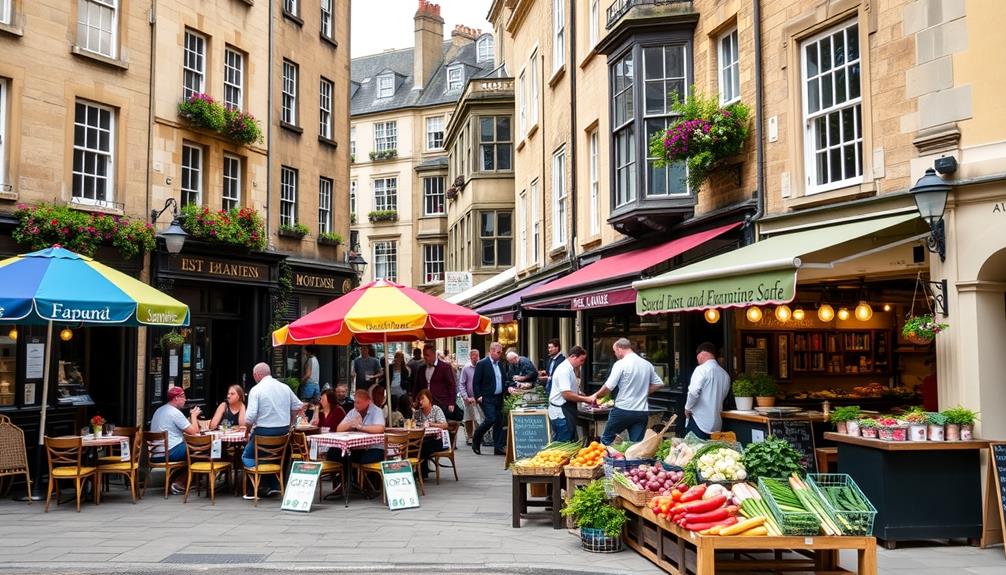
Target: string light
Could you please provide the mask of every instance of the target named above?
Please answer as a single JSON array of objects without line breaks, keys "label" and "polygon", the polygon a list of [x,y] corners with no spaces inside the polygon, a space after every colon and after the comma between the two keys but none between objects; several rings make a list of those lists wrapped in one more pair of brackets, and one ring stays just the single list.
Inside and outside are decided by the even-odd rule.
[{"label": "string light", "polygon": [[779,322],[785,323],[792,319],[793,314],[790,308],[786,305],[776,306],[774,314],[776,318]]},{"label": "string light", "polygon": [[707,322],[711,324],[717,323],[720,319],[720,310],[713,308],[707,309],[704,313],[704,317]]},{"label": "string light", "polygon": [[843,321],[848,320],[851,315],[848,309],[843,307],[841,308],[840,308],[837,314],[838,318]]},{"label": "string light", "polygon": [[762,310],[756,306],[752,306],[746,309],[746,316],[747,320],[751,323],[758,323],[762,320],[763,314]]},{"label": "string light", "polygon": [[854,315],[858,320],[863,322],[868,321],[873,317],[873,310],[871,306],[865,301],[861,301],[856,307],[854,311]]},{"label": "string light", "polygon": [[825,322],[829,322],[833,320],[835,315],[834,308],[828,304],[822,304],[818,309],[818,317],[820,321]]},{"label": "string light", "polygon": [[61,340],[65,342],[70,341],[73,337],[73,331],[69,328],[63,328],[60,332],[59,336]]},{"label": "string light", "polygon": [[805,312],[802,308],[798,308],[793,311],[793,319],[797,321],[803,321],[805,318]]},{"label": "string light", "polygon": [[884,312],[890,312],[892,308],[893,307],[889,304],[884,304],[883,309]]}]

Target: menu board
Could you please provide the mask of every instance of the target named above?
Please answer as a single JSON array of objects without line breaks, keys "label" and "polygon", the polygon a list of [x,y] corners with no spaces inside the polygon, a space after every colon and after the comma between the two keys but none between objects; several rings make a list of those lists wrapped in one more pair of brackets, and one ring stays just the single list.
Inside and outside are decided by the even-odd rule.
[{"label": "menu board", "polygon": [[419,507],[419,498],[414,479],[414,473],[409,460],[394,460],[381,462],[383,482],[388,506],[391,511],[395,510]]},{"label": "menu board", "polygon": [[298,461],[293,463],[284,493],[281,509],[289,511],[310,512],[322,467],[320,463]]},{"label": "menu board", "polygon": [[786,440],[801,456],[801,463],[808,473],[816,473],[816,457],[812,422],[808,419],[769,419],[769,434],[775,437]]},{"label": "menu board", "polygon": [[995,480],[995,491],[998,495],[999,510],[1000,520],[1003,532],[1006,533],[1006,443],[990,443],[991,457],[991,463],[993,468]]},{"label": "menu board", "polygon": [[550,443],[550,424],[547,410],[512,410],[510,414],[510,422],[509,426],[510,442],[514,459],[519,459],[531,457]]}]

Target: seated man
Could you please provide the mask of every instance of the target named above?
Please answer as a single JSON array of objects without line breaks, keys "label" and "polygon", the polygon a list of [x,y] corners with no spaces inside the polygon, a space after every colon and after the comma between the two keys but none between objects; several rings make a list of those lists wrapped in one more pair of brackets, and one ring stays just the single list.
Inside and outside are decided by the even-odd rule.
[{"label": "seated man", "polygon": [[[370,393],[364,389],[357,389],[355,393],[355,404],[353,409],[349,411],[337,428],[338,432],[354,431],[373,434],[383,434],[385,430],[385,420],[383,411],[372,403]],[[350,460],[355,463],[374,463],[384,460],[384,450],[384,446],[351,451]],[[339,460],[341,453],[337,450],[329,450],[326,457],[330,460]]]},{"label": "seated man", "polygon": [[[185,390],[180,387],[173,387],[167,391],[168,401],[156,410],[151,420],[151,432],[167,432],[167,461],[173,462],[186,460],[186,448],[183,435],[199,435],[198,417],[201,411],[197,405],[190,410],[190,416],[188,420],[181,411],[186,402]],[[150,460],[155,463],[161,463],[165,461],[165,454],[162,446],[158,445],[150,455]],[[184,492],[184,484],[176,480],[171,486],[172,493],[179,494]]]}]

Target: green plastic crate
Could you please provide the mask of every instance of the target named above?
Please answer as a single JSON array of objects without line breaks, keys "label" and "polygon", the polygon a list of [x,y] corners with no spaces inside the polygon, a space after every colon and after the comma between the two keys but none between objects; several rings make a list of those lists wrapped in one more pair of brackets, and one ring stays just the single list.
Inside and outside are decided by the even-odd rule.
[{"label": "green plastic crate", "polygon": [[[808,474],[807,483],[825,504],[825,510],[838,527],[842,530],[842,535],[872,535],[877,510],[865,496],[852,478],[847,474]],[[830,487],[848,488],[868,507],[870,511],[844,511],[835,507],[825,492]]]},{"label": "green plastic crate", "polygon": [[[758,489],[770,510],[783,535],[817,535],[820,531],[820,520],[812,512],[783,512],[765,484],[763,478],[758,478]],[[788,483],[787,479],[778,479],[784,483]]]}]

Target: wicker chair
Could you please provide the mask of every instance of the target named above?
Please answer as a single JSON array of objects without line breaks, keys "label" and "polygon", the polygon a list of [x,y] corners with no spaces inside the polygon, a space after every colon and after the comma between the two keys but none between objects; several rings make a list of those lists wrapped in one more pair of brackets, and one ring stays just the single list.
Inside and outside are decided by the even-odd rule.
[{"label": "wicker chair", "polygon": [[216,460],[212,458],[212,447],[214,439],[212,436],[196,436],[186,435],[184,439],[186,447],[186,455],[188,472],[183,503],[186,503],[192,484],[193,475],[206,475],[208,479],[208,490],[212,505],[215,506],[215,490],[217,475],[223,473],[228,479],[231,468],[231,462]]},{"label": "wicker chair", "polygon": [[321,470],[318,485],[318,499],[320,503],[322,492],[322,483],[320,479],[327,476],[331,479],[334,492],[337,485],[337,480],[341,480],[342,472],[343,468],[341,463],[324,459],[317,461],[311,461],[309,457],[310,452],[306,433],[296,431],[292,433],[290,442],[291,452],[291,459],[299,461],[310,461],[321,465]]},{"label": "wicker chair", "polygon": [[[139,467],[141,452],[143,445],[142,436],[134,431],[131,441],[131,448],[128,461],[121,461],[121,454],[108,462],[109,457],[100,458],[96,473],[96,478],[98,486],[103,486],[107,475],[123,475],[128,479],[132,502],[135,504],[137,499],[137,483],[139,476]],[[101,489],[97,489],[96,502],[100,504],[101,498]]]},{"label": "wicker chair", "polygon": [[31,484],[26,453],[26,445],[23,432],[20,428],[12,424],[9,417],[0,415],[0,478],[24,475],[27,493],[26,501],[30,504],[32,500],[31,493]]},{"label": "wicker chair", "polygon": [[[93,480],[96,472],[95,467],[86,467],[82,465],[83,450],[81,437],[70,437],[52,438],[47,436],[43,439],[48,456],[49,481],[45,509],[47,513],[49,506],[54,491],[57,496],[57,506],[60,498],[59,480],[74,480],[76,492],[76,499],[77,511],[80,512],[81,497],[84,483],[89,478]],[[98,495],[100,491],[95,484],[95,502],[98,503]]]},{"label": "wicker chair", "polygon": [[[455,458],[455,454],[457,434],[460,424],[456,421],[451,421],[448,423],[449,445],[449,449],[436,452],[430,455],[430,459],[434,464],[436,476],[436,483],[438,486],[440,482],[441,466],[452,469],[456,480],[459,481]],[[450,461],[450,465],[445,463],[441,463],[441,459],[446,459]]]},{"label": "wicker chair", "polygon": [[283,481],[285,456],[289,440],[289,433],[281,436],[265,436],[253,435],[255,464],[252,468],[244,465],[245,481],[251,480],[254,496],[254,507],[258,505],[259,499],[258,492],[262,475],[277,475],[281,496],[284,489]]},{"label": "wicker chair", "polygon": [[[167,499],[170,493],[171,479],[172,473],[185,467],[186,462],[182,461],[169,462],[167,456],[169,451],[168,446],[168,436],[167,432],[142,432],[142,442],[145,447],[144,452],[146,456],[147,468],[147,473],[144,478],[143,485],[141,492],[141,499],[145,492],[149,478],[149,472],[154,469],[161,469],[165,470],[164,498]],[[160,462],[154,462],[151,458],[159,446],[160,450],[164,457],[164,460]]]},{"label": "wicker chair", "polygon": [[[386,431],[384,435],[385,439],[384,443],[385,449],[384,461],[394,460],[399,458],[406,459],[409,452],[409,433],[397,431]],[[364,481],[368,475],[375,474],[383,478],[383,473],[380,461],[375,463],[353,464],[356,469],[358,484],[364,486]]]}]

